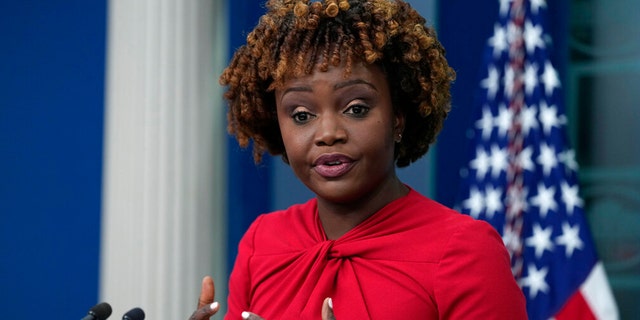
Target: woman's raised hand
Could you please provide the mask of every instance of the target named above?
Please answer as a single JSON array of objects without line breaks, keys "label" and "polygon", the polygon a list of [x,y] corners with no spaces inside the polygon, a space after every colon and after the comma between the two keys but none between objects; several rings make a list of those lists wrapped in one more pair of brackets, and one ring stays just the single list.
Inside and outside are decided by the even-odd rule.
[{"label": "woman's raised hand", "polygon": [[[322,320],[336,320],[333,313],[333,307],[331,298],[326,298],[323,303],[322,310]],[[242,318],[246,320],[265,320],[260,316],[250,312],[246,311],[242,313]]]},{"label": "woman's raised hand", "polygon": [[336,320],[336,319],[333,312],[333,306],[332,299],[330,298],[325,298],[322,308],[322,320]]},{"label": "woman's raised hand", "polygon": [[[218,312],[220,307],[218,302],[214,302],[215,296],[215,288],[213,279],[209,276],[205,276],[202,281],[201,290],[197,308],[192,314],[189,320],[206,320]],[[321,315],[322,315],[322,320],[336,320],[333,311],[333,307],[331,298],[326,298],[323,303]],[[242,318],[246,320],[264,320],[262,317],[253,313],[246,311],[242,313]]]},{"label": "woman's raised hand", "polygon": [[218,302],[214,302],[215,294],[215,288],[213,280],[210,276],[205,276],[202,281],[201,290],[197,310],[193,312],[189,320],[203,320],[208,319],[212,316],[218,312],[220,307]]}]

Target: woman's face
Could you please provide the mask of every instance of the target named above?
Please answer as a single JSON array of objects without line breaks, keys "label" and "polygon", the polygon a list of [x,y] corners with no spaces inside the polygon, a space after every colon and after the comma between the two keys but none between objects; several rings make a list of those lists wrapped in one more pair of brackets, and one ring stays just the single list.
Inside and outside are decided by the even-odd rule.
[{"label": "woman's face", "polygon": [[380,192],[397,180],[395,173],[394,156],[394,139],[401,131],[405,120],[394,114],[386,76],[378,66],[353,65],[350,76],[345,79],[343,67],[332,67],[326,72],[317,71],[310,75],[289,79],[276,92],[277,115],[289,163],[297,177],[321,199],[336,203],[351,203]]}]

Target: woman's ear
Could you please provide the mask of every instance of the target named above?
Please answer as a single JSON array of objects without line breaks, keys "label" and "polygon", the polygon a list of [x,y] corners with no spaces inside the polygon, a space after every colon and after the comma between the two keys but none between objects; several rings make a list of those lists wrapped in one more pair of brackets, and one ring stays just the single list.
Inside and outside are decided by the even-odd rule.
[{"label": "woman's ear", "polygon": [[403,113],[399,112],[395,112],[394,117],[394,139],[396,143],[398,143],[402,140],[402,136],[405,126],[405,117]]}]

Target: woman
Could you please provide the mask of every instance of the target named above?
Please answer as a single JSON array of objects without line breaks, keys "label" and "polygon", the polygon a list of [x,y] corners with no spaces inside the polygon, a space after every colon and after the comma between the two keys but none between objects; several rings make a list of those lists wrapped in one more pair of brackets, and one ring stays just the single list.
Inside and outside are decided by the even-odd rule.
[{"label": "woman", "polygon": [[[414,317],[430,319],[526,319],[524,298],[510,271],[509,257],[498,234],[489,225],[453,211],[421,195],[399,180],[394,167],[405,167],[425,154],[441,129],[450,107],[449,87],[455,77],[433,30],[425,26],[425,19],[402,0],[325,0],[321,2],[272,0],[267,3],[268,10],[221,76],[220,83],[229,88],[224,97],[229,101],[229,130],[244,147],[253,139],[255,160],[259,162],[264,152],[282,156],[297,176],[317,196],[307,202],[258,217],[241,240],[238,256],[230,278],[227,319],[400,319]],[[198,306],[191,319],[204,319],[218,312],[212,279],[205,277]]]}]

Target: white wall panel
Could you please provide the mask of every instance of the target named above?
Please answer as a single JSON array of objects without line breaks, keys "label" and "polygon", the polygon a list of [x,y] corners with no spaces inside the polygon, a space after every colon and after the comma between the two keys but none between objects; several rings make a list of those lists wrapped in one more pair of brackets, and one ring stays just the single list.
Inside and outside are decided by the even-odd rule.
[{"label": "white wall panel", "polygon": [[218,300],[226,301],[225,238],[226,222],[224,165],[226,146],[221,90],[216,81],[226,57],[226,41],[224,36],[226,12],[221,1],[181,1],[177,0],[135,1],[112,0],[109,4],[103,205],[100,299],[112,305],[116,318],[131,308],[140,306],[150,319],[186,319],[196,306],[202,276],[210,274],[217,278]]}]

